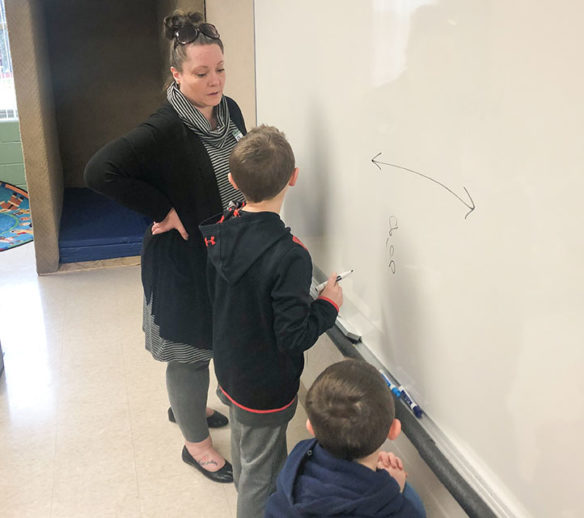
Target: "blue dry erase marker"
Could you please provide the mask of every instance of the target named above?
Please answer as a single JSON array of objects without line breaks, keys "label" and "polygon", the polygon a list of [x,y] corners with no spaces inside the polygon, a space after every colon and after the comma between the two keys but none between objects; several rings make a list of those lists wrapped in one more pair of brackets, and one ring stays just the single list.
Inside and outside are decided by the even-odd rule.
[{"label": "blue dry erase marker", "polygon": [[398,387],[389,380],[389,379],[381,369],[379,369],[379,371],[388,386],[395,396],[399,398],[401,395],[401,393]]},{"label": "blue dry erase marker", "polygon": [[397,388],[400,390],[402,399],[410,408],[414,414],[417,418],[421,418],[423,413],[421,408],[419,406],[411,397],[401,385]]}]

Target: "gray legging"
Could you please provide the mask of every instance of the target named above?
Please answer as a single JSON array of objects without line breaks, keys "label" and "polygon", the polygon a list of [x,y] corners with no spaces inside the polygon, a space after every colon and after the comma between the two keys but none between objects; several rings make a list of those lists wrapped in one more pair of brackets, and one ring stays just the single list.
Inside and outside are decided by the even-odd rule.
[{"label": "gray legging", "polygon": [[206,410],[209,382],[209,361],[202,361],[195,363],[184,363],[171,361],[167,363],[166,378],[167,389],[171,406],[177,423],[185,439],[190,442],[199,442],[205,440],[209,435],[206,417]]}]

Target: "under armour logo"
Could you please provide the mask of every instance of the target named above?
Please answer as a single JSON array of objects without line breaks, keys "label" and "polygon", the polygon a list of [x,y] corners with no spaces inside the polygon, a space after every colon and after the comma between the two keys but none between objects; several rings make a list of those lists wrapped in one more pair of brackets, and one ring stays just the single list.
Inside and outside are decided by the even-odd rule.
[{"label": "under armour logo", "polygon": [[212,236],[209,238],[204,238],[205,241],[205,245],[208,247],[216,244],[215,238],[216,237]]}]

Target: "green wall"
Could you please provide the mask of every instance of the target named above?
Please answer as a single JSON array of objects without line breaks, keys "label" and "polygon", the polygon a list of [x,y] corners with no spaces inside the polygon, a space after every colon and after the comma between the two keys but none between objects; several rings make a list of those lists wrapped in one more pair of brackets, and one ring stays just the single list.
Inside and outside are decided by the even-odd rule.
[{"label": "green wall", "polygon": [[21,141],[19,127],[19,123],[16,119],[11,121],[0,121],[0,181],[4,181],[17,186],[26,190],[27,189],[25,177],[24,165]]}]

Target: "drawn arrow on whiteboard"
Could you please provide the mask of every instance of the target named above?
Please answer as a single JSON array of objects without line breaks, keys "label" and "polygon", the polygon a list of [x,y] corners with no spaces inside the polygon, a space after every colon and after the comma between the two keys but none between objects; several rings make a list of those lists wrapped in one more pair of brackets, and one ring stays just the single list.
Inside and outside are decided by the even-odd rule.
[{"label": "drawn arrow on whiteboard", "polygon": [[465,220],[475,209],[475,205],[474,202],[467,189],[463,186],[464,189],[470,201],[470,204],[458,195],[448,187],[436,180],[428,176],[414,170],[395,164],[388,163],[377,160],[377,159],[382,153],[380,152],[371,159],[372,163],[376,165],[380,170],[382,169],[380,164],[399,169],[418,175],[431,181],[439,185],[445,189],[453,195],[469,209],[465,216]]}]

